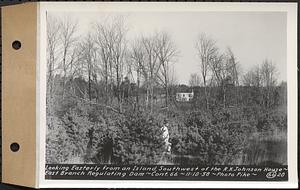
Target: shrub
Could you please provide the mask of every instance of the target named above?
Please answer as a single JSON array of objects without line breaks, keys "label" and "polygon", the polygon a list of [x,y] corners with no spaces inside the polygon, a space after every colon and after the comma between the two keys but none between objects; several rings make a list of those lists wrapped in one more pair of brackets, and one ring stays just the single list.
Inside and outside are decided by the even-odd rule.
[{"label": "shrub", "polygon": [[[70,145],[68,140],[68,136],[62,124],[57,117],[52,117],[54,124],[55,127],[50,127],[48,123],[47,125],[48,127],[47,131],[46,140],[46,162],[49,164],[53,164],[64,163],[68,160],[67,159],[71,157],[71,152],[66,148],[70,147]],[[48,116],[48,120],[50,119]]]},{"label": "shrub", "polygon": [[[93,106],[80,101],[77,101],[73,106],[68,109],[64,108],[61,104],[62,109],[66,110],[63,115],[62,112],[55,115],[48,115],[47,120],[48,125],[47,132],[47,149],[46,147],[47,155],[47,163],[72,163],[76,160],[82,160],[79,162],[90,162],[91,157],[96,153],[95,149],[94,134],[90,134],[97,126],[101,126],[103,123],[101,119],[101,114],[98,113]],[[52,123],[54,119],[55,123]]]},{"label": "shrub", "polygon": [[189,164],[204,164],[208,165],[215,164],[234,164],[233,162],[239,160],[237,159],[240,155],[244,146],[244,142],[246,135],[246,126],[240,123],[233,123],[229,122],[230,115],[227,115],[230,113],[220,113],[214,116],[207,114],[203,112],[192,112],[187,114],[185,121],[180,125],[181,130],[180,135],[173,136],[171,140],[173,153],[179,155],[187,155],[192,156],[194,162],[189,162]]},{"label": "shrub", "polygon": [[74,105],[60,118],[61,113],[57,116],[52,116],[48,115],[47,120],[53,123],[48,125],[47,136],[47,163],[72,163],[76,162],[85,163],[110,163],[139,164],[155,164],[159,162],[162,157],[164,150],[164,145],[161,128],[162,124],[162,119],[144,112],[128,111],[124,115],[113,112],[105,111],[100,107],[77,101],[76,105]]},{"label": "shrub", "polygon": [[274,135],[279,132],[286,132],[287,128],[287,115],[284,113],[277,111],[275,112],[267,113],[260,115],[260,116],[257,121],[257,125],[256,126],[258,131],[261,132],[266,133],[264,132],[274,133]]},{"label": "shrub", "polygon": [[115,138],[114,139],[114,146],[113,155],[117,163],[134,164],[155,164],[159,162],[163,154],[164,150],[164,144],[162,136],[161,126],[161,121],[153,116],[143,112],[131,112],[122,117],[119,118],[117,125],[119,129]]},{"label": "shrub", "polygon": [[48,157],[47,163],[67,163],[75,158],[79,158],[85,162],[85,158],[87,151],[89,140],[88,136],[88,132],[93,125],[93,124],[89,119],[87,113],[80,112],[76,109],[71,109],[60,119],[57,117],[55,117],[56,122],[52,128],[48,127],[47,134],[47,148],[48,154],[47,159]]}]

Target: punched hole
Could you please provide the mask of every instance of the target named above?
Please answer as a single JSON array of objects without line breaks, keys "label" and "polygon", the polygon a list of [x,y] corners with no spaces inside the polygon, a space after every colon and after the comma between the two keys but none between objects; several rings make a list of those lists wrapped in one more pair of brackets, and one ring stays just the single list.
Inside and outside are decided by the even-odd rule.
[{"label": "punched hole", "polygon": [[19,144],[14,142],[14,144],[13,142],[10,146],[10,148],[12,152],[16,152],[20,149],[20,145]]},{"label": "punched hole", "polygon": [[13,42],[12,45],[13,49],[17,50],[21,48],[21,42],[17,40]]}]

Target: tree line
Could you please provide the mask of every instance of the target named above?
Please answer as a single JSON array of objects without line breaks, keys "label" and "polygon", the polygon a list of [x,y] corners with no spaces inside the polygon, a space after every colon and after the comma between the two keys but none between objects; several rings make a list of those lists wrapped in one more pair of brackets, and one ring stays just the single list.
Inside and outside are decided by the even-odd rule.
[{"label": "tree line", "polygon": [[[86,94],[87,100],[91,101],[94,99],[106,105],[111,105],[116,102],[118,111],[122,112],[126,96],[129,88],[124,88],[124,84],[130,87],[130,83],[134,84],[134,93],[130,93],[134,98],[134,104],[139,108],[141,104],[152,112],[156,96],[155,89],[159,88],[164,90],[165,107],[168,107],[170,100],[174,94],[170,93],[172,88],[176,90],[177,80],[174,70],[174,66],[180,53],[169,33],[163,31],[154,33],[147,36],[141,36],[129,41],[127,35],[129,28],[127,28],[126,21],[123,17],[114,17],[108,22],[95,23],[94,25],[86,35],[78,36],[78,24],[70,19],[60,20],[54,17],[47,16],[48,30],[48,50],[47,65],[48,69],[47,76],[50,97],[52,93],[55,75],[60,75],[62,82],[62,90],[61,95],[63,100],[65,98],[66,88],[66,83],[77,78],[83,78],[87,83],[87,88],[86,92],[78,87],[72,87]],[[264,60],[262,64],[254,67],[243,75],[241,72],[241,66],[231,48],[229,46],[224,53],[218,47],[216,41],[202,32],[197,38],[194,47],[197,54],[199,65],[199,71],[191,74],[189,84],[191,87],[200,86],[204,87],[205,107],[208,110],[210,106],[210,87],[220,87],[222,96],[222,104],[224,108],[226,107],[227,91],[229,85],[238,86],[242,86],[263,87],[267,89],[267,101],[271,101],[270,93],[277,84],[277,79],[278,73],[274,64],[269,60]]]},{"label": "tree line", "polygon": [[[278,72],[275,65],[271,60],[265,59],[260,65],[256,65],[243,75],[241,72],[241,66],[230,47],[228,47],[224,53],[220,51],[216,44],[216,41],[211,38],[203,33],[198,36],[195,46],[197,53],[199,63],[200,67],[200,74],[196,73],[192,73],[190,76],[189,85],[192,86],[203,86],[206,105],[206,109],[209,109],[209,97],[210,95],[208,87],[212,87],[217,86],[221,89],[222,99],[222,104],[225,109],[226,105],[226,91],[231,84],[236,87],[240,86],[249,87],[265,88],[267,94],[266,98],[267,106],[271,107],[270,106],[271,98],[271,94],[274,90],[277,84]],[[236,88],[236,94],[239,94],[238,89],[240,88]]]},{"label": "tree line", "polygon": [[[47,16],[48,30],[48,53],[47,62],[48,70],[47,75],[50,96],[52,93],[55,75],[60,75],[62,82],[62,89],[61,96],[64,100],[66,91],[66,83],[77,78],[83,78],[87,83],[87,99],[92,102],[94,90],[96,93],[96,100],[111,106],[114,102],[116,97],[119,112],[122,112],[122,106],[124,102],[124,93],[122,93],[122,84],[128,80],[136,86],[135,100],[138,107],[141,103],[141,88],[145,89],[146,93],[143,104],[152,111],[155,96],[154,88],[158,86],[164,89],[165,97],[165,105],[168,106],[169,86],[173,84],[172,65],[178,56],[179,52],[171,38],[170,34],[166,32],[157,32],[147,36],[142,36],[129,42],[126,36],[128,30],[124,19],[120,17],[113,18],[111,22],[107,23],[96,23],[89,33],[84,36],[75,36],[78,29],[77,23],[70,20],[59,20],[54,17]],[[101,88],[95,89],[97,85],[101,84]],[[77,89],[83,91],[82,89]]]}]

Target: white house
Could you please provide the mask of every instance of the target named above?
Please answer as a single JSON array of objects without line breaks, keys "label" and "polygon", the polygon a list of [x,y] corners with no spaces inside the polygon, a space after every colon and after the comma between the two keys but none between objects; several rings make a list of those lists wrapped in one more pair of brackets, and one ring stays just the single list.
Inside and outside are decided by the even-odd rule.
[{"label": "white house", "polygon": [[183,102],[187,102],[192,100],[194,96],[194,92],[193,91],[190,93],[185,92],[181,93],[176,93],[176,101]]}]

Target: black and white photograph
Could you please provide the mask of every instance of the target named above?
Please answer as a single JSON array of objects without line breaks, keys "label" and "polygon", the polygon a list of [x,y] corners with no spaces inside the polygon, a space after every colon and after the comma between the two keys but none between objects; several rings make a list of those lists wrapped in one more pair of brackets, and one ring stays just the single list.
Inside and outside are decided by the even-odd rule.
[{"label": "black and white photograph", "polygon": [[[146,12],[140,11],[117,12],[109,11],[47,11],[46,16],[47,29],[46,114],[46,146],[45,150],[46,170],[64,170],[64,167],[82,167],[82,171],[91,166],[95,171],[98,166],[103,166],[103,171],[112,173],[107,175],[122,177],[123,173],[118,174],[117,169],[121,170],[122,166],[132,167],[131,171],[148,171],[145,173],[130,173],[134,177],[144,179],[146,175],[163,178],[178,174],[185,169],[189,170],[194,180],[201,180],[200,175],[205,179],[230,180],[262,180],[250,173],[259,169],[265,172],[272,172],[271,167],[279,167],[281,172],[277,171],[263,180],[287,180],[288,129],[287,112],[287,13],[277,11],[150,11]],[[75,171],[66,174],[66,179],[71,176],[77,179],[85,179],[88,172],[82,177]],[[159,173],[160,170],[175,172],[166,174]],[[222,172],[216,168],[214,166],[222,168]]]}]

